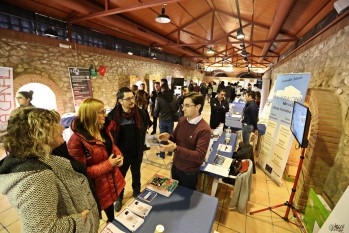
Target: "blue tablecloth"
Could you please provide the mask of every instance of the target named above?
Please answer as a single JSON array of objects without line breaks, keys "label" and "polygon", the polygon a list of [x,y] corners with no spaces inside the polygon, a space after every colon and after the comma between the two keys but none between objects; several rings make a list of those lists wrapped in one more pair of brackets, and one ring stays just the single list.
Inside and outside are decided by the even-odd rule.
[{"label": "blue tablecloth", "polygon": [[[218,204],[218,199],[202,193],[186,188],[182,186],[178,186],[170,197],[165,197],[159,194],[149,204],[153,207],[148,216],[145,217],[144,222],[135,232],[138,233],[153,233],[157,225],[160,224],[164,226],[165,232],[172,233],[183,233],[187,232],[194,233],[209,233],[211,232]],[[125,227],[115,220],[112,223],[125,232],[129,232]]]},{"label": "blue tablecloth", "polygon": [[[219,144],[225,144],[225,131],[218,139],[217,141],[213,142],[212,147],[209,157],[206,163],[200,167],[200,170],[203,172],[208,164],[212,164],[217,153]],[[237,140],[237,134],[235,133],[231,133],[231,137],[229,145],[230,145],[234,148],[232,148],[232,152],[225,152],[219,151],[219,154],[223,156],[225,156],[231,158],[233,157],[233,152],[234,152]],[[204,172],[207,174],[211,176],[216,176],[218,175],[208,172]]]}]

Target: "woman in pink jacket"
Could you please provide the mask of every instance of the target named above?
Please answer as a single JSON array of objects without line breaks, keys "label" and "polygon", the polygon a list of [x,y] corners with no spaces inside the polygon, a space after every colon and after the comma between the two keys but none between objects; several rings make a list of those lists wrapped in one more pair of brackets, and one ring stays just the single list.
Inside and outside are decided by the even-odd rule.
[{"label": "woman in pink jacket", "polygon": [[68,149],[71,156],[87,165],[87,171],[89,176],[94,182],[101,207],[105,212],[108,218],[107,222],[111,222],[114,218],[114,210],[113,205],[125,185],[125,181],[119,169],[119,168],[123,163],[123,156],[121,152],[114,144],[110,131],[115,123],[107,119],[103,102],[93,98],[88,98],[83,101],[79,108],[77,116],[72,122],[71,127],[74,133],[71,137],[68,143]]}]

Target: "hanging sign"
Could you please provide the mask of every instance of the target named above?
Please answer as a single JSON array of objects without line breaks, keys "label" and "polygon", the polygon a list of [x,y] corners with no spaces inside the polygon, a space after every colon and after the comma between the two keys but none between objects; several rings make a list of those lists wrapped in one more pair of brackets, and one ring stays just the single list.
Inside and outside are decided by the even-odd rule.
[{"label": "hanging sign", "polygon": [[92,90],[90,75],[90,71],[89,68],[69,67],[68,70],[73,94],[75,110],[76,110],[83,100],[89,97],[93,97]]},{"label": "hanging sign", "polygon": [[4,131],[7,127],[7,123],[10,116],[11,111],[14,109],[15,102],[14,102],[13,81],[13,68],[5,67],[0,67],[0,131]]},{"label": "hanging sign", "polygon": [[293,107],[293,102],[296,101],[302,103],[304,102],[310,79],[310,73],[297,73],[293,74],[285,74],[277,75],[275,83],[272,101],[270,107],[270,111],[268,120],[266,123],[266,129],[258,159],[258,164],[267,175],[278,184],[280,184],[294,138],[290,130]]}]

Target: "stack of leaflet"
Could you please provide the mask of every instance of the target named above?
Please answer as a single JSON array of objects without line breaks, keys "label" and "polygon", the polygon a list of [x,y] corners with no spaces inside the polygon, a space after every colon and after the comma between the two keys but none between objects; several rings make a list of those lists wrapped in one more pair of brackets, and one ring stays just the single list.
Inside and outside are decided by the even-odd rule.
[{"label": "stack of leaflet", "polygon": [[[213,162],[209,164],[205,167],[205,171],[224,177],[228,177],[229,175],[230,167],[232,163],[233,159],[219,154],[217,153],[215,157]],[[218,151],[231,153],[233,149],[231,145],[219,144],[218,149]]]},{"label": "stack of leaflet", "polygon": [[144,222],[143,218],[147,216],[152,208],[153,207],[145,203],[141,202],[137,200],[134,200],[133,202],[129,204],[126,208],[117,215],[115,219],[123,225],[129,230],[132,232],[136,231]]}]

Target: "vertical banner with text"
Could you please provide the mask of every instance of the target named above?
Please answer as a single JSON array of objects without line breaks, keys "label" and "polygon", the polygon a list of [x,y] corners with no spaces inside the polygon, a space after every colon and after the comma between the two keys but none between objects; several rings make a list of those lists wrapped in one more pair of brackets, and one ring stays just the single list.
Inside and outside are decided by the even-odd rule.
[{"label": "vertical banner with text", "polygon": [[14,101],[13,84],[13,68],[5,67],[0,67],[0,131],[6,130],[7,126],[7,122],[10,116],[11,111],[14,109],[14,105],[15,105]]},{"label": "vertical banner with text", "polygon": [[296,101],[302,103],[304,102],[310,79],[310,73],[298,73],[293,74],[278,74],[275,82],[272,102],[270,108],[269,118],[266,124],[266,131],[259,155],[258,159],[258,163],[262,170],[273,180],[278,184],[280,184],[294,138],[290,130],[293,107],[293,102]]},{"label": "vertical banner with text", "polygon": [[88,68],[70,67],[68,69],[71,83],[74,101],[75,110],[76,110],[83,100],[89,97],[93,97],[92,90],[90,75],[90,72]]}]

